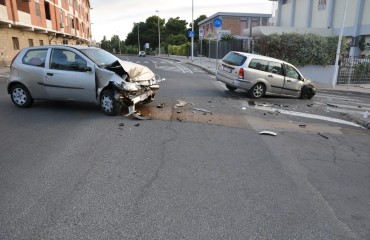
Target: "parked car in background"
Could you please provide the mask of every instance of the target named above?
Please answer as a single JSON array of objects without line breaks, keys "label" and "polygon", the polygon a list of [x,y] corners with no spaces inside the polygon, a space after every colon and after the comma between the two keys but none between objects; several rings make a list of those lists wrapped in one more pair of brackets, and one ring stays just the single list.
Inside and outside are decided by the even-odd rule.
[{"label": "parked car in background", "polygon": [[260,98],[267,94],[281,95],[288,96],[292,96],[304,99],[310,99],[316,94],[316,89],[312,82],[303,76],[293,65],[281,60],[276,59],[259,55],[240,52],[231,51],[222,59],[218,61],[217,66],[216,79],[224,83],[229,90],[233,91],[237,89],[247,90],[251,98]]},{"label": "parked car in background", "polygon": [[141,57],[145,57],[146,56],[146,52],[144,51],[139,51],[138,56]]},{"label": "parked car in background", "polygon": [[103,111],[108,115],[115,115],[119,113],[122,106],[128,106],[129,110],[129,114],[135,112],[135,105],[152,101],[159,87],[156,75],[147,67],[137,64],[123,61],[115,56],[101,49],[85,46],[72,46],[59,45],[55,46],[43,46],[26,48],[21,50],[13,60],[10,67],[10,76],[7,83],[7,90],[10,95],[11,99],[16,106],[23,108],[30,107],[35,100],[69,100],[94,103],[99,104]]}]

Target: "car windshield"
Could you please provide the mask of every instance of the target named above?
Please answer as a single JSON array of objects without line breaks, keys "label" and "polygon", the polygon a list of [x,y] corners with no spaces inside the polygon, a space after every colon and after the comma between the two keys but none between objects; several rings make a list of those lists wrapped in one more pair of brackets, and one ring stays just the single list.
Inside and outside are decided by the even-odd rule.
[{"label": "car windshield", "polygon": [[79,50],[93,61],[100,67],[105,67],[118,60],[119,59],[115,56],[101,49],[95,48],[88,48]]},{"label": "car windshield", "polygon": [[232,52],[230,52],[222,59],[225,63],[236,66],[240,66],[245,62],[247,58],[245,56]]}]

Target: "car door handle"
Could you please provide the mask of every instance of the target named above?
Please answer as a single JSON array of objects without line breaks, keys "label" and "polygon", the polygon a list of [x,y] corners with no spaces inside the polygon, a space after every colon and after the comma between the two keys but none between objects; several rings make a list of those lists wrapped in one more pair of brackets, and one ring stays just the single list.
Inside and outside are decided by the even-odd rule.
[{"label": "car door handle", "polygon": [[55,74],[51,73],[47,73],[48,76],[53,76]]},{"label": "car door handle", "polygon": [[287,80],[287,82],[291,82],[291,80]]},{"label": "car door handle", "polygon": [[272,77],[274,76],[270,74],[269,76],[268,74],[268,77]]}]

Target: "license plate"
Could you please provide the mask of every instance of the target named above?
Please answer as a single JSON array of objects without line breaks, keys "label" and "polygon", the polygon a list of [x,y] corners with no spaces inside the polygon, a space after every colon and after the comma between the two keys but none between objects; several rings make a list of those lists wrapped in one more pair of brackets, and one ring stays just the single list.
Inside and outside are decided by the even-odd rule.
[{"label": "license plate", "polygon": [[223,67],[223,71],[230,73],[232,72],[232,69],[231,68]]}]

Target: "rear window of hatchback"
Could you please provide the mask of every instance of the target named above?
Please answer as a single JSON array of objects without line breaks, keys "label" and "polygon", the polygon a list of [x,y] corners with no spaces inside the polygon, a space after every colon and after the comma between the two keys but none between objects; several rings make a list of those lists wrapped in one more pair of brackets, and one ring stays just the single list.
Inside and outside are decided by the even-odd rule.
[{"label": "rear window of hatchback", "polygon": [[228,64],[236,66],[240,66],[244,64],[247,59],[247,57],[234,52],[229,52],[222,60],[222,61]]}]

